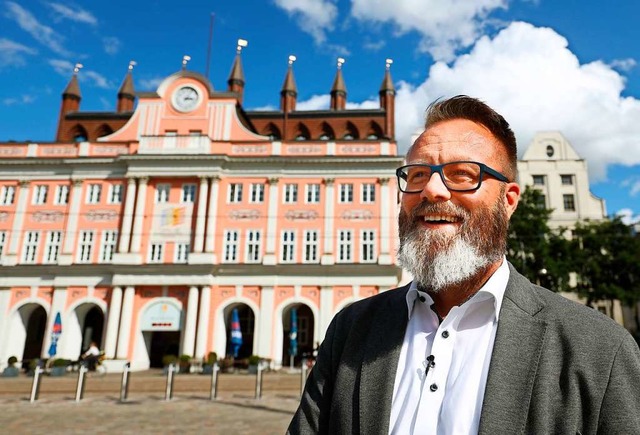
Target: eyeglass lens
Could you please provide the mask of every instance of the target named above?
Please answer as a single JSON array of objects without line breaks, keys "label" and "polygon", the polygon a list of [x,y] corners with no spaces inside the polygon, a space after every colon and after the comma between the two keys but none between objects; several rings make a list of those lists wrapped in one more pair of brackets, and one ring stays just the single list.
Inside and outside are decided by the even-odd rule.
[{"label": "eyeglass lens", "polygon": [[402,168],[402,171],[407,177],[400,177],[401,189],[408,192],[422,191],[431,178],[433,172],[441,172],[445,186],[449,189],[458,190],[469,190],[477,188],[480,182],[482,170],[478,163],[470,162],[453,162],[442,165],[440,171],[428,165],[412,165]]}]

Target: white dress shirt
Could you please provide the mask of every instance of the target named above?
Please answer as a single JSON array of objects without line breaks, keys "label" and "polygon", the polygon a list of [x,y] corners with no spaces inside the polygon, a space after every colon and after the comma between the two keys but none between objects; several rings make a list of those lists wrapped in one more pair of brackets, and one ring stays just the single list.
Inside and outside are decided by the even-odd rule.
[{"label": "white dress shirt", "polygon": [[[418,434],[477,434],[484,394],[500,309],[509,274],[507,262],[504,258],[501,266],[475,295],[460,306],[453,307],[441,324],[431,307],[433,300],[427,293],[417,290],[416,282],[412,283],[406,297],[408,306],[409,318],[395,378],[389,433],[395,435]],[[433,357],[431,365],[426,357]]]}]

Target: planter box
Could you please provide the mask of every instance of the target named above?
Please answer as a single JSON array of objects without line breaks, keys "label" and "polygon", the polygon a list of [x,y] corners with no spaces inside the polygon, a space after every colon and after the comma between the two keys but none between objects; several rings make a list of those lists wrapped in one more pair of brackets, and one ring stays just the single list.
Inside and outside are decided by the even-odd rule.
[{"label": "planter box", "polygon": [[64,367],[55,366],[50,369],[50,376],[63,376],[67,374],[66,367]]}]

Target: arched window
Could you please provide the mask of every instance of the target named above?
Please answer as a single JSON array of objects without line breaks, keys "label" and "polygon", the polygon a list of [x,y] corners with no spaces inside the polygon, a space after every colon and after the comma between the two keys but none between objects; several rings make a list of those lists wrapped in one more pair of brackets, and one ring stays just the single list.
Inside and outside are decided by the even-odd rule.
[{"label": "arched window", "polygon": [[113,129],[108,125],[106,124],[102,124],[96,131],[96,137],[100,137],[109,135],[113,133]]},{"label": "arched window", "polygon": [[369,129],[366,137],[367,137],[368,140],[377,140],[383,137],[384,137],[382,130],[378,123],[372,121],[369,126]]},{"label": "arched window", "polygon": [[346,126],[346,130],[342,138],[345,140],[350,140],[359,139],[359,134],[358,130],[353,123],[349,122],[348,122]]},{"label": "arched window", "polygon": [[335,138],[335,134],[333,129],[332,128],[328,123],[324,122],[323,122],[320,128],[321,132],[318,138],[320,140],[325,140],[323,141],[332,140]]},{"label": "arched window", "polygon": [[295,140],[300,141],[308,140],[310,138],[310,134],[308,129],[304,124],[300,123],[296,126],[296,129]]},{"label": "arched window", "polygon": [[71,135],[73,139],[73,141],[77,143],[82,142],[86,142],[89,138],[88,134],[85,128],[82,126],[78,124],[78,125],[74,126],[72,130],[71,131]]},{"label": "arched window", "polygon": [[280,130],[275,124],[271,123],[269,123],[266,127],[262,133],[263,135],[267,136],[272,140],[280,140],[281,138],[281,134]]}]

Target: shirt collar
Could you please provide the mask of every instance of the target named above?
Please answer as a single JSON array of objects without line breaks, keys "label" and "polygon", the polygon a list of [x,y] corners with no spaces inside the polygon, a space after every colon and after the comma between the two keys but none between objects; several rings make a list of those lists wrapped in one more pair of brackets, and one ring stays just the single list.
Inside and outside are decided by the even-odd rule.
[{"label": "shirt collar", "polygon": [[[485,300],[489,298],[493,298],[496,320],[499,321],[499,315],[503,299],[510,273],[508,265],[505,257],[503,257],[501,265],[473,297],[464,303],[471,304]],[[430,295],[423,291],[418,290],[416,281],[412,281],[409,289],[406,295],[406,299],[408,310],[408,317],[410,320],[415,303],[418,298],[424,297],[424,302],[431,306],[434,302]]]}]

